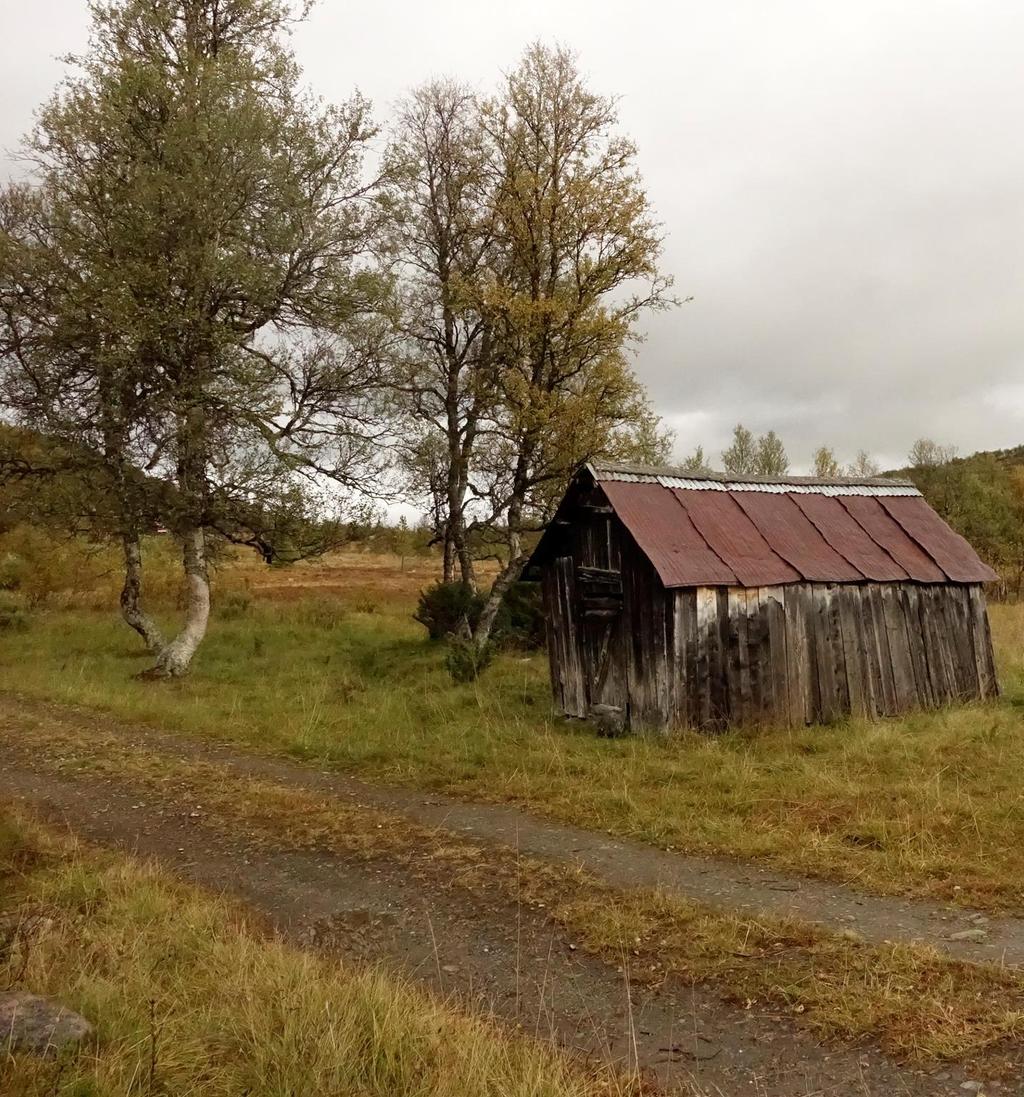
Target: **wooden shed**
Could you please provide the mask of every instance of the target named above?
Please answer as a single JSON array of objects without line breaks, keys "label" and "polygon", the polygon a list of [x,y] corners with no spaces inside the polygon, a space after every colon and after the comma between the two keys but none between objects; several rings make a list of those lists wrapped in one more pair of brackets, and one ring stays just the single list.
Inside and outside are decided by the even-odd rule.
[{"label": "wooden shed", "polygon": [[527,573],[543,581],[552,685],[556,701],[566,714],[627,728],[681,726],[708,730],[749,723],[799,725],[828,721],[849,713],[872,717],[994,696],[997,688],[983,585],[997,576],[929,506],[909,480],[696,477],[678,469],[589,464],[578,472],[532,557]]}]

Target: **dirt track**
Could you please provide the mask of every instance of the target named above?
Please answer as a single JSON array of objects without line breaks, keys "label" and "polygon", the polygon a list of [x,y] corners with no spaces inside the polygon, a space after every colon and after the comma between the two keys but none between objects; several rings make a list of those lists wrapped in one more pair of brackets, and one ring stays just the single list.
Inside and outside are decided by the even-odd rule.
[{"label": "dirt track", "polygon": [[[902,1070],[872,1049],[839,1051],[822,1048],[785,1018],[724,1003],[711,992],[686,987],[670,978],[653,987],[631,980],[628,955],[615,967],[585,953],[541,912],[522,906],[478,902],[447,887],[444,879],[415,878],[392,864],[252,845],[245,835],[208,827],[194,817],[194,801],[170,791],[159,798],[128,780],[107,781],[86,774],[66,775],[18,748],[18,725],[50,723],[115,730],[143,749],[218,762],[232,771],[325,792],[350,804],[386,807],[424,823],[511,845],[551,860],[572,858],[617,885],[661,884],[721,905],[803,912],[815,908],[827,919],[854,906],[861,934],[888,936],[947,933],[946,911],[855,894],[723,862],[685,858],[547,823],[506,808],[460,804],[399,790],[386,790],[296,766],[125,725],[88,713],[4,697],[0,699],[0,791],[94,842],[156,858],[184,879],[238,896],[301,945],[391,964],[429,985],[528,1031],[553,1036],[572,1048],[640,1068],[666,1088],[685,1091],[689,1082],[722,1094],[954,1094],[967,1076],[960,1070],[925,1072]],[[1020,924],[1006,920],[1001,947],[1014,940]]]}]

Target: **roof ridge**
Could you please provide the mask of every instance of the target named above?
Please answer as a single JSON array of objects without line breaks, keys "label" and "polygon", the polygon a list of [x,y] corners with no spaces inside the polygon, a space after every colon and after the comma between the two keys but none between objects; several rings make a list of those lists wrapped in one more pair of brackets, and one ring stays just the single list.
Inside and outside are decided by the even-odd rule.
[{"label": "roof ridge", "polygon": [[725,484],[788,484],[810,486],[858,486],[879,487],[892,486],[917,488],[911,479],[906,478],[884,477],[834,477],[828,478],[805,476],[770,476],[740,475],[725,473],[695,473],[677,466],[652,466],[626,462],[592,460],[585,465],[599,481],[604,473],[620,473],[637,476],[648,476],[655,480],[661,477],[668,477]]}]

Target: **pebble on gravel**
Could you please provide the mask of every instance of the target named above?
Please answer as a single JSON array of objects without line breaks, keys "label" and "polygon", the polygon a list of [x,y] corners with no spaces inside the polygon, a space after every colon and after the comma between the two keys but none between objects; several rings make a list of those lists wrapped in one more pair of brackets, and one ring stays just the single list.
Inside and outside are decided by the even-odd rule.
[{"label": "pebble on gravel", "polygon": [[977,943],[984,942],[988,937],[987,931],[979,928],[973,929],[965,930],[951,934],[949,940],[956,942],[973,942]]},{"label": "pebble on gravel", "polygon": [[25,992],[7,992],[0,995],[0,1046],[42,1057],[54,1056],[69,1045],[79,1044],[92,1035],[93,1027],[85,1018],[57,1002]]}]

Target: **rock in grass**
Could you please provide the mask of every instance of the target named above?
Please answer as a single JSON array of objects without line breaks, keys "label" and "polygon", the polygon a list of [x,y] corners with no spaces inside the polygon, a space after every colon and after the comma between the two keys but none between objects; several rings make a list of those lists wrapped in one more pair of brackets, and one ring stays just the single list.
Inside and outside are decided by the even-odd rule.
[{"label": "rock in grass", "polygon": [[985,930],[978,928],[957,932],[950,935],[949,940],[956,942],[967,942],[980,943],[986,941],[989,934]]},{"label": "rock in grass", "polygon": [[67,1047],[80,1044],[92,1035],[93,1027],[85,1018],[54,1001],[24,992],[0,993],[0,1049],[24,1052],[42,1057],[54,1056]]}]

